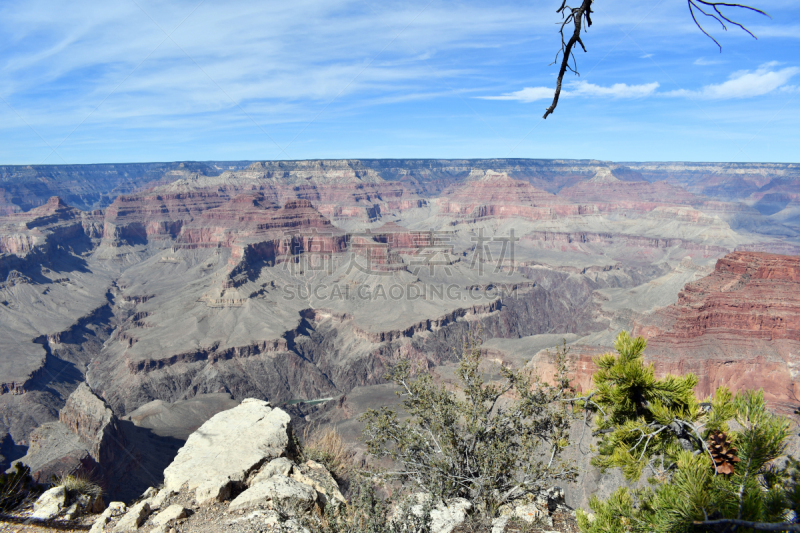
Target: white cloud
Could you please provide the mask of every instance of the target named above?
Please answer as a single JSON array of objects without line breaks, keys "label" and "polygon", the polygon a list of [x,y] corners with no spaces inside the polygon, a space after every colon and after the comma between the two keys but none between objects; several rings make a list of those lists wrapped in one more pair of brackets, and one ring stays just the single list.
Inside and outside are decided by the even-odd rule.
[{"label": "white cloud", "polygon": [[800,68],[794,67],[789,67],[778,70],[773,70],[777,65],[776,61],[762,64],[755,72],[746,70],[734,72],[727,81],[720,84],[707,85],[698,90],[677,90],[664,93],[665,96],[698,98],[707,99],[722,99],[745,98],[764,95],[782,87],[793,77],[800,72]]},{"label": "white cloud", "polygon": [[[242,0],[219,3],[184,0],[166,3],[149,0],[107,6],[98,0],[77,4],[64,0],[32,0],[23,4],[0,3],[0,39],[5,45],[0,67],[0,93],[25,113],[34,126],[66,125],[70,128],[84,120],[101,101],[103,105],[86,120],[107,122],[131,114],[159,117],[237,109],[236,104],[253,105],[263,101],[305,103],[315,117],[318,103],[358,96],[358,103],[368,105],[373,98],[410,98],[442,92],[429,90],[430,81],[462,76],[467,69],[456,70],[436,57],[482,46],[504,46],[515,32],[530,36],[545,21],[531,8],[509,5],[488,7],[474,0],[453,9],[423,0],[393,5],[364,4],[361,0],[297,0],[291,3],[254,3]],[[306,121],[304,112],[296,120]],[[161,28],[175,40],[167,39]]]},{"label": "white cloud", "polygon": [[725,63],[725,61],[719,60],[709,60],[701,57],[701,58],[696,59],[693,64],[697,66],[708,66],[721,64]]},{"label": "white cloud", "polygon": [[[552,99],[554,95],[554,87],[529,87],[518,91],[497,96],[493,96],[475,97],[477,98],[489,100],[511,100],[528,103],[544,99]],[[562,92],[562,96],[566,93]]]},{"label": "white cloud", "polygon": [[570,90],[568,94],[572,96],[582,96],[624,98],[639,98],[648,96],[654,93],[659,86],[659,82],[637,85],[628,85],[624,83],[617,83],[607,87],[601,86],[583,81],[570,84]]},{"label": "white cloud", "polygon": [[[568,89],[563,89],[560,96],[565,97],[579,96],[623,98],[638,98],[651,95],[660,85],[656,82],[639,85],[630,85],[619,83],[606,87],[581,81],[568,84]],[[554,94],[554,87],[529,87],[521,90],[497,96],[485,96],[476,98],[491,100],[510,100],[528,103],[545,99],[552,99]]]},{"label": "white cloud", "polygon": [[648,53],[641,56],[640,57],[641,59],[645,59],[653,57],[654,54],[650,53]]}]

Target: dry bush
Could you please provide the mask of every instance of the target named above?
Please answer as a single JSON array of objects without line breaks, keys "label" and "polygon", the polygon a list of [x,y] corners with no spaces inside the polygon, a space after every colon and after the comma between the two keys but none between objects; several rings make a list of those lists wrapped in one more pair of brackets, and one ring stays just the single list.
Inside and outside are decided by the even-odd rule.
[{"label": "dry bush", "polygon": [[0,511],[8,511],[17,507],[32,496],[38,495],[41,490],[35,485],[30,475],[30,469],[18,461],[14,466],[14,470],[7,473],[0,473]]},{"label": "dry bush", "polygon": [[347,446],[335,427],[324,430],[308,425],[303,432],[302,459],[307,460],[312,460],[321,464],[339,481],[347,478],[349,472],[352,468],[354,454]]},{"label": "dry bush", "polygon": [[91,480],[87,475],[77,474],[66,474],[57,478],[53,483],[54,487],[63,486],[68,494],[77,494],[95,497],[101,497],[103,493],[103,489],[96,483]]}]

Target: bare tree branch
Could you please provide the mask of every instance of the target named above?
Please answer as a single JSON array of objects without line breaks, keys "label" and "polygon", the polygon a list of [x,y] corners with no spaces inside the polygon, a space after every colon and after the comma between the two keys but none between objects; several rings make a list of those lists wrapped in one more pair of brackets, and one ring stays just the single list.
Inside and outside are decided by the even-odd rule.
[{"label": "bare tree branch", "polygon": [[695,525],[715,526],[713,525],[728,526],[739,526],[754,529],[760,531],[800,531],[800,523],[793,523],[789,522],[779,523],[769,523],[755,522],[736,519],[720,519],[716,520],[695,521]]},{"label": "bare tree branch", "polygon": [[[585,53],[587,49],[581,39],[581,31],[587,31],[592,24],[591,16],[593,12],[591,8],[594,0],[581,0],[581,7],[573,8],[566,5],[566,0],[562,0],[561,7],[556,11],[562,15],[562,22],[559,30],[561,37],[561,47],[557,53],[553,64],[557,63],[561,55],[560,67],[553,100],[550,106],[546,109],[543,120],[553,113],[558,103],[561,92],[564,74],[569,70],[579,76],[573,50],[576,44],[580,45]],[[697,17],[698,13],[717,21],[726,32],[728,28],[726,23],[737,27],[756,39],[756,35],[743,24],[732,19],[725,10],[739,9],[754,12],[772,18],[769,14],[760,9],[744,4],[710,0],[687,0],[690,14],[696,26],[722,50],[721,44],[708,32]],[[571,22],[573,26],[572,33],[568,41],[565,38],[564,30]]]},{"label": "bare tree branch", "polygon": [[[556,55],[554,63],[558,61],[558,55],[561,54],[562,58],[554,98],[552,104],[546,110],[543,119],[545,119],[555,110],[560,96],[563,77],[568,69],[577,74],[577,70],[569,65],[570,58],[574,59],[573,48],[577,42],[586,53],[586,48],[581,39],[580,34],[583,28],[583,17],[586,17],[587,28],[592,25],[591,16],[591,7],[593,0],[582,0],[581,6],[577,8],[571,8],[566,5],[566,0],[562,0],[562,6],[556,11],[562,14],[563,20],[560,29],[561,41],[561,49]],[[569,40],[565,42],[564,29],[571,21],[574,26],[573,32]]]},{"label": "bare tree branch", "polygon": [[[742,24],[733,20],[723,13],[720,9],[731,8],[735,8],[747,10],[772,18],[769,14],[759,9],[744,4],[712,1],[704,0],[687,0],[688,7],[693,20],[699,29],[716,44],[722,50],[721,44],[711,35],[705,29],[696,17],[696,11],[717,21],[721,26],[723,30],[728,31],[725,22],[736,26],[747,33],[755,39],[758,39],[749,29]],[[704,11],[703,6],[711,12]]]}]

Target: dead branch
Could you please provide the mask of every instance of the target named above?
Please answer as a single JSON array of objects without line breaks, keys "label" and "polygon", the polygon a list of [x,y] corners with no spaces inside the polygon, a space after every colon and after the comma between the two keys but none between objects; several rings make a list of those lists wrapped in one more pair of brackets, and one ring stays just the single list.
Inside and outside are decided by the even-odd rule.
[{"label": "dead branch", "polygon": [[765,523],[748,521],[736,519],[720,519],[718,520],[695,521],[695,525],[716,526],[738,526],[753,529],[759,531],[778,531],[782,532],[791,531],[800,531],[800,524],[791,522],[777,523]]},{"label": "dead branch", "polygon": [[[553,63],[558,63],[560,55],[561,62],[553,101],[544,114],[544,119],[554,112],[560,97],[564,75],[568,70],[579,76],[573,50],[575,45],[579,44],[585,53],[587,49],[581,39],[581,31],[587,31],[592,24],[591,16],[593,12],[591,8],[594,0],[582,0],[580,7],[572,8],[566,5],[566,0],[562,0],[562,6],[556,11],[562,15],[562,21],[560,26],[561,46]],[[738,9],[750,11],[772,18],[769,14],[762,10],[745,4],[708,0],[686,0],[692,19],[701,32],[711,39],[722,50],[721,44],[708,32],[698,18],[698,14],[711,18],[718,22],[724,31],[728,29],[727,25],[734,25],[756,39],[756,35],[743,24],[732,19],[729,11]],[[565,38],[564,30],[572,22],[572,33],[569,39]]]},{"label": "dead branch", "polygon": [[[543,119],[546,119],[555,109],[557,105],[561,91],[563,77],[567,70],[571,71],[578,74],[574,60],[573,48],[577,42],[586,53],[586,48],[581,39],[580,34],[583,28],[584,15],[587,28],[592,26],[591,15],[591,7],[593,0],[582,0],[581,6],[577,8],[571,8],[566,5],[566,0],[562,0],[562,6],[556,11],[561,14],[563,19],[559,30],[561,37],[561,49],[557,52],[554,64],[558,61],[559,53],[561,56],[561,63],[555,92],[553,102],[546,110]],[[564,29],[571,21],[574,27],[573,32],[568,41],[565,42]],[[571,57],[575,67],[568,65]]]},{"label": "dead branch", "polygon": [[696,11],[717,21],[721,26],[724,31],[727,31],[726,23],[736,26],[757,40],[756,35],[751,32],[747,27],[740,23],[733,20],[723,13],[722,9],[742,9],[754,12],[772,18],[769,14],[759,9],[744,4],[712,1],[704,0],[687,0],[688,7],[693,20],[697,27],[718,46],[721,52],[722,48],[720,43],[706,30],[696,17]]}]

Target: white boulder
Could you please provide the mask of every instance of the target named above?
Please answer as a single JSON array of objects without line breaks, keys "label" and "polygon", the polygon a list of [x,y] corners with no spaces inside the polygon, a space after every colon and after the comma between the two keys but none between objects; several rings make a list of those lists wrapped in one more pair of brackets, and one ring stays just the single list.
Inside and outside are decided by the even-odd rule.
[{"label": "white boulder", "polygon": [[58,486],[45,491],[37,500],[34,505],[34,512],[31,518],[42,520],[48,520],[54,518],[59,515],[66,505],[67,501],[67,494],[64,486]]},{"label": "white boulder", "polygon": [[290,515],[311,510],[316,502],[318,493],[311,487],[286,476],[274,476],[269,479],[254,485],[243,492],[230,503],[229,510],[234,510],[265,505]]},{"label": "white boulder", "polygon": [[190,510],[178,504],[173,504],[168,507],[153,517],[152,522],[158,526],[163,526],[173,521],[185,518],[190,514]]},{"label": "white boulder", "polygon": [[114,533],[122,533],[136,531],[147,519],[151,512],[149,502],[145,501],[142,501],[130,507],[127,512],[113,528]]},{"label": "white boulder", "polygon": [[267,461],[287,454],[291,444],[290,416],[280,409],[272,409],[267,401],[246,399],[237,407],[217,414],[207,421],[190,436],[173,461],[164,472],[165,489],[178,492],[185,483],[191,491],[195,491],[195,500],[200,504],[210,501],[222,501],[230,497],[232,488],[244,486],[249,476]]}]

